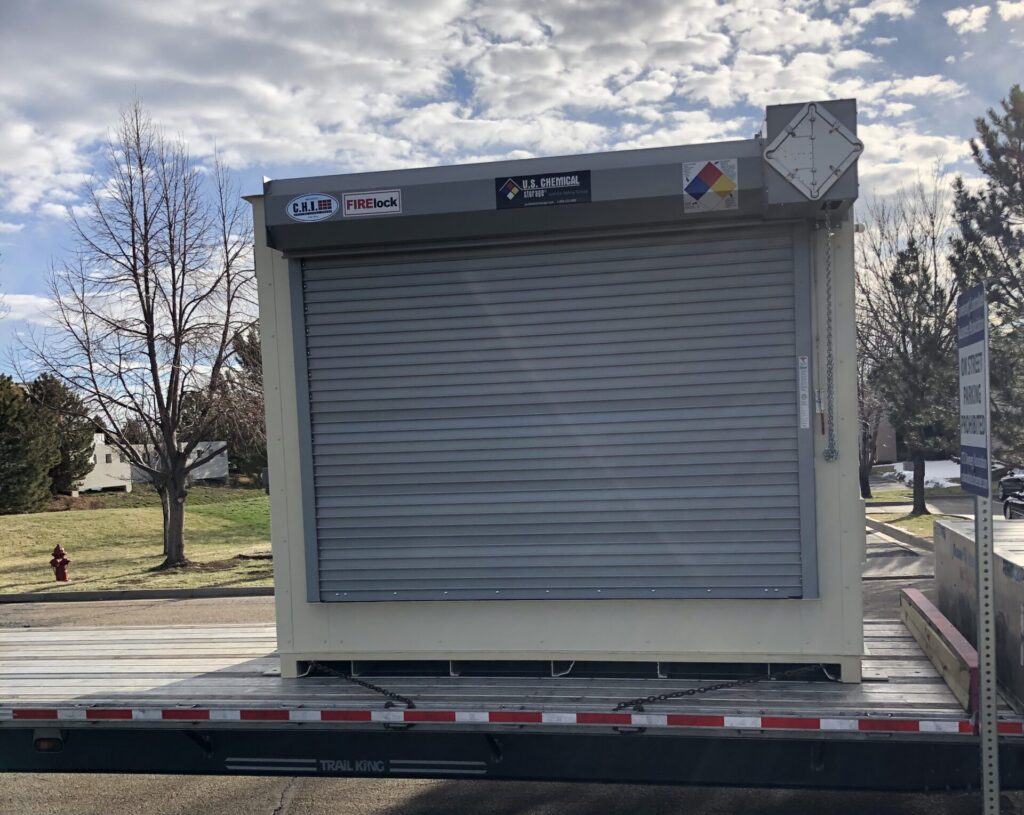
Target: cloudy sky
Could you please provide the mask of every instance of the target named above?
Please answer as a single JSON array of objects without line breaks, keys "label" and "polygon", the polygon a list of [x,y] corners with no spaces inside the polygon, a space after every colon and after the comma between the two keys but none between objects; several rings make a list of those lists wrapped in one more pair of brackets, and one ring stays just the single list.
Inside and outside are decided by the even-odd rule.
[{"label": "cloudy sky", "polygon": [[883,194],[942,160],[955,171],[970,172],[966,143],[974,118],[1005,95],[1011,84],[1024,81],[1024,0],[963,5],[942,0],[323,0],[4,0],[0,5],[0,285],[10,313],[0,324],[0,352],[18,330],[42,317],[45,270],[70,249],[65,208],[75,205],[120,108],[137,95],[169,133],[180,133],[201,160],[217,145],[246,193],[259,191],[261,176],[282,177],[748,138],[757,131],[766,104],[834,97],[857,97],[866,152],[860,166],[863,191]]}]

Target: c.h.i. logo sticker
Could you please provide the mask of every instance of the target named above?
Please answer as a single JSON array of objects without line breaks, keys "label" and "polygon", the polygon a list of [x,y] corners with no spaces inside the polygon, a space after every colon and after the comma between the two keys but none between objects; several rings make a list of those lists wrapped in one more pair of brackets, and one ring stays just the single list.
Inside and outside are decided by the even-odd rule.
[{"label": "c.h.i. logo sticker", "polygon": [[286,214],[293,220],[303,222],[311,222],[324,220],[335,214],[339,208],[339,203],[333,196],[318,193],[300,196],[293,199],[286,204]]}]

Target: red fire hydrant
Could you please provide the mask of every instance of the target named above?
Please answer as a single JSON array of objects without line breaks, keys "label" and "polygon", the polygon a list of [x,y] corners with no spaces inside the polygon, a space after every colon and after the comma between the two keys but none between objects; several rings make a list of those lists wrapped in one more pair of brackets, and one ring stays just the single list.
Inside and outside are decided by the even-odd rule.
[{"label": "red fire hydrant", "polygon": [[54,548],[50,562],[50,566],[54,570],[56,582],[68,582],[68,566],[70,561],[66,556],[66,552],[59,543]]}]

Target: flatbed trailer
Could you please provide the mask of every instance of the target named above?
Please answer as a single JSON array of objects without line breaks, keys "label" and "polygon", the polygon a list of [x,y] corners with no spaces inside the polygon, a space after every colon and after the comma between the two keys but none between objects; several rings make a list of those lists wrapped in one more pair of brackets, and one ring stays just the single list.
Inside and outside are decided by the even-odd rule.
[{"label": "flatbed trailer", "polygon": [[[574,677],[566,664],[557,668],[564,676],[403,675],[396,665],[391,675],[365,674],[362,685],[333,674],[281,678],[274,631],[270,625],[0,629],[0,769],[5,771],[154,773],[538,780],[899,790],[966,789],[979,785],[978,741],[972,721],[899,620],[865,621],[864,683],[846,684],[803,675],[772,679],[618,709],[622,701],[696,689],[721,680],[644,677]],[[1003,788],[1024,788],[1024,720],[1003,704],[1000,710],[1001,768]]]}]

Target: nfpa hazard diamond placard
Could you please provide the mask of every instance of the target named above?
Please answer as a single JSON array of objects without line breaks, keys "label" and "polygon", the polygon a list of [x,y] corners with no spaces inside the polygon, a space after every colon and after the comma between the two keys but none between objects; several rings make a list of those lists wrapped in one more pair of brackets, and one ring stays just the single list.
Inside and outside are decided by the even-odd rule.
[{"label": "nfpa hazard diamond placard", "polygon": [[736,158],[719,160],[682,163],[682,181],[684,201],[684,211],[688,213],[711,212],[725,210],[734,210],[738,208],[738,175]]}]

